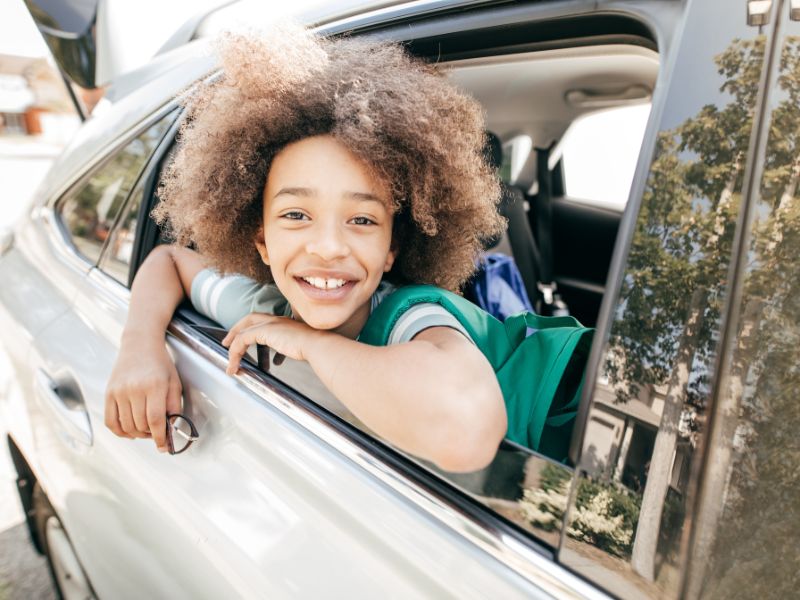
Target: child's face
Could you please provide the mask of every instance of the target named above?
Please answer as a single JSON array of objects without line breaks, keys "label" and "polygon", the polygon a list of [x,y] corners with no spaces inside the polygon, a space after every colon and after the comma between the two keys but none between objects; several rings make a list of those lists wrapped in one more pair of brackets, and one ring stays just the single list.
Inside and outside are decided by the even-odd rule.
[{"label": "child's face", "polygon": [[315,329],[333,330],[353,338],[358,335],[370,312],[370,300],[384,273],[391,268],[395,255],[391,248],[392,216],[387,186],[373,176],[362,162],[330,135],[307,138],[287,146],[274,158],[268,175],[264,193],[263,239],[257,240],[256,244],[264,262],[269,265],[276,285],[288,300],[295,315]]}]

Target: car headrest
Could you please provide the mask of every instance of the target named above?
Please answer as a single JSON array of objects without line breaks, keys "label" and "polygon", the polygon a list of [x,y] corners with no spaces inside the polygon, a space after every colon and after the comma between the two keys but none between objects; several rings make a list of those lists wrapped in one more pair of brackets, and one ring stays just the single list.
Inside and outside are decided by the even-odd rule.
[{"label": "car headrest", "polygon": [[492,132],[488,131],[486,133],[486,140],[484,148],[484,156],[487,163],[497,169],[499,169],[502,163],[502,144],[498,136]]}]

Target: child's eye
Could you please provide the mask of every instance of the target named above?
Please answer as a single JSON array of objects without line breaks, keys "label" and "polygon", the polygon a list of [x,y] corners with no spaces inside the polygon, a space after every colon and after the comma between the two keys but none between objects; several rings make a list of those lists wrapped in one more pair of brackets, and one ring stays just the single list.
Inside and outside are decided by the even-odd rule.
[{"label": "child's eye", "polygon": [[290,211],[280,215],[281,218],[285,218],[291,220],[306,220],[309,218],[303,212],[299,211]]},{"label": "child's eye", "polygon": [[363,216],[358,216],[351,219],[351,222],[356,225],[375,225],[376,223],[375,221],[367,217]]}]

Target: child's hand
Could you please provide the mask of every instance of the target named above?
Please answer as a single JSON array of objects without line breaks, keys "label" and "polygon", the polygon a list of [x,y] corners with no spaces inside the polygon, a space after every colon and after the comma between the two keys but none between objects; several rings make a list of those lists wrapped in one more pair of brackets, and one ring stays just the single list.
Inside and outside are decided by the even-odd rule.
[{"label": "child's hand", "polygon": [[259,344],[270,347],[275,352],[296,360],[306,360],[303,351],[306,346],[316,336],[325,334],[301,322],[285,317],[256,313],[252,313],[238,322],[223,340],[222,345],[229,348],[229,364],[226,372],[231,376],[238,371],[242,358],[252,344]]},{"label": "child's hand", "polygon": [[167,452],[166,427],[166,414],[181,413],[181,400],[182,386],[174,364],[162,342],[152,345],[123,344],[109,380],[105,397],[105,424],[117,436],[129,438],[152,438],[160,452]]}]

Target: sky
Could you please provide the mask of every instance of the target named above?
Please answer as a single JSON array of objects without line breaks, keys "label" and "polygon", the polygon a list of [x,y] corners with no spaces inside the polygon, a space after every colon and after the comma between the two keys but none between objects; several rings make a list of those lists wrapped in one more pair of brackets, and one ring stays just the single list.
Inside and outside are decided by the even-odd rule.
[{"label": "sky", "polygon": [[38,32],[28,12],[23,0],[0,0],[0,54],[9,54],[35,57],[48,55],[48,49]]}]

